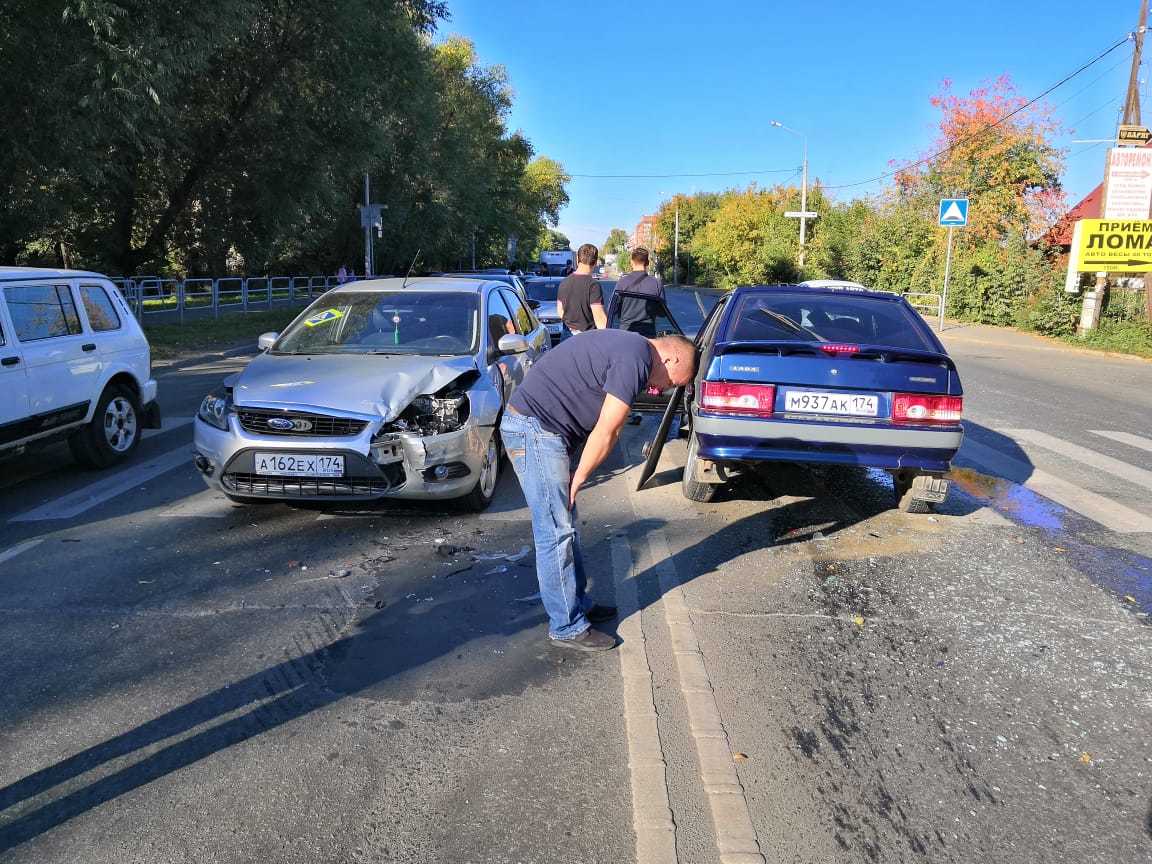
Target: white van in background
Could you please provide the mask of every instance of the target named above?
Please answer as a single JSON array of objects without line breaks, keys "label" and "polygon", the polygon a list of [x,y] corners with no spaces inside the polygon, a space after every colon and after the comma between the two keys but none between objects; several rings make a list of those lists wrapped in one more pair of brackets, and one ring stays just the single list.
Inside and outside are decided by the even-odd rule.
[{"label": "white van in background", "polygon": [[125,459],[139,443],[143,428],[160,428],[157,386],[150,373],[150,348],[141,327],[116,287],[103,275],[82,271],[0,266],[0,426],[0,457],[17,455],[32,445],[66,439],[79,463],[101,469]]}]

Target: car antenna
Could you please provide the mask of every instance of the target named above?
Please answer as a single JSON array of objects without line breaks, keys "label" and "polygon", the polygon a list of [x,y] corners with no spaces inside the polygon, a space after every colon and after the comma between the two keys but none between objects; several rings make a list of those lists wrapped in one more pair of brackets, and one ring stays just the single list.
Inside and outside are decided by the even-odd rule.
[{"label": "car antenna", "polygon": [[421,255],[422,249],[418,249],[416,254],[402,284],[402,288],[406,287],[408,281],[411,277],[415,269]]}]

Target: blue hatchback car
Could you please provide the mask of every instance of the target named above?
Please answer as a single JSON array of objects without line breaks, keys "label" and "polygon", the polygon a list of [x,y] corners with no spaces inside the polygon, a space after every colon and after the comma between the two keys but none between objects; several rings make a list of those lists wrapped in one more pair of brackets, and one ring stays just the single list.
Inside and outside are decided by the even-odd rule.
[{"label": "blue hatchback car", "polygon": [[[898,507],[913,512],[926,512],[947,496],[946,472],[962,441],[962,386],[954,363],[930,327],[902,296],[859,289],[775,285],[736,288],[719,301],[697,337],[701,366],[685,407],[690,436],[682,489],[688,499],[708,502],[735,471],[760,463],[793,462],[853,465],[884,469],[892,474]],[[649,466],[653,468],[660,447],[654,447]],[[664,430],[677,407],[670,404]]]}]

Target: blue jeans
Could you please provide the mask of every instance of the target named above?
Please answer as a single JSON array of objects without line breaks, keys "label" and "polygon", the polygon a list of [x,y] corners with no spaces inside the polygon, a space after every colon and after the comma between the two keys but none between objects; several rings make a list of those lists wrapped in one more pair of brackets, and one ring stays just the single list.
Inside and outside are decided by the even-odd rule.
[{"label": "blue jeans", "polygon": [[569,508],[570,458],[562,438],[544,429],[536,418],[504,412],[499,433],[517,475],[531,514],[539,586],[542,601],[549,618],[549,634],[552,639],[567,640],[578,636],[590,627],[585,614],[591,605],[586,596],[586,577],[576,525],[576,512]]}]

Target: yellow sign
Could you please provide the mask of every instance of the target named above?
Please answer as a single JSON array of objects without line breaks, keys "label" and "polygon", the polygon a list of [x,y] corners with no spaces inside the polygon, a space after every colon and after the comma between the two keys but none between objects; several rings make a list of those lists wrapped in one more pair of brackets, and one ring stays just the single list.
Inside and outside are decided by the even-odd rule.
[{"label": "yellow sign", "polygon": [[1079,226],[1079,245],[1076,251],[1077,270],[1093,272],[1132,273],[1152,272],[1152,220],[1126,220],[1084,219]]},{"label": "yellow sign", "polygon": [[1143,145],[1152,139],[1152,131],[1143,126],[1137,125],[1121,125],[1118,130],[1117,137],[1117,142],[1122,145],[1127,144],[1131,145],[1134,144]]}]

